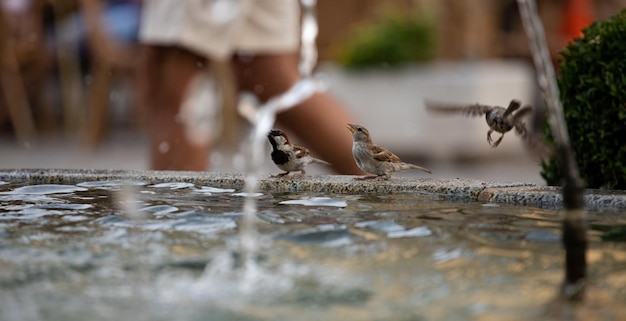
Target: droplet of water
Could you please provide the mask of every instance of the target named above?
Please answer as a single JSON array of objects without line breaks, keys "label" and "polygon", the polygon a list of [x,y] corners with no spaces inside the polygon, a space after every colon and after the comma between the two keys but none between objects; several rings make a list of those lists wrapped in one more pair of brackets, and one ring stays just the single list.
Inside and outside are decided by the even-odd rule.
[{"label": "droplet of water", "polygon": [[140,228],[151,231],[160,230],[168,231],[168,230],[192,232],[213,233],[225,230],[237,228],[236,222],[230,219],[218,218],[206,218],[204,219],[179,219],[177,220],[171,219],[164,221],[152,221],[139,225]]},{"label": "droplet of water", "polygon": [[242,93],[239,97],[237,107],[238,113],[249,122],[253,125],[255,122],[258,103],[258,99],[253,94],[249,93]]},{"label": "droplet of water", "polygon": [[315,228],[290,234],[281,234],[276,236],[275,238],[302,244],[309,244],[327,247],[338,247],[348,245],[352,243],[352,239],[358,236],[347,230],[346,226],[335,226],[331,225],[329,226],[319,226]]},{"label": "droplet of water", "polygon": [[217,80],[209,72],[202,72],[193,78],[192,82],[189,86],[188,92],[181,106],[180,111],[177,117],[184,126],[185,134],[188,140],[196,144],[204,144],[209,143],[212,139],[218,135],[221,130],[221,102],[222,98],[218,86]]},{"label": "droplet of water", "polygon": [[83,204],[53,203],[49,203],[51,204],[46,204],[36,205],[37,208],[48,209],[70,210],[83,210],[91,208],[93,206],[90,204]]},{"label": "droplet of water", "polygon": [[386,220],[384,221],[365,221],[356,223],[354,227],[361,228],[367,228],[372,230],[377,231],[388,233],[392,232],[405,231],[405,227],[394,222],[395,221]]},{"label": "droplet of water", "polygon": [[157,216],[162,216],[167,214],[170,213],[178,211],[178,208],[174,206],[168,205],[153,205],[155,206],[150,206],[139,209],[139,211],[149,212],[152,213]]},{"label": "droplet of water", "polygon": [[104,180],[100,181],[90,181],[78,183],[77,186],[89,188],[95,188],[99,189],[110,190],[118,188],[122,186],[128,185],[135,186],[140,186],[147,185],[147,182],[139,181],[135,181],[113,180]]},{"label": "droplet of water", "polygon": [[73,185],[66,185],[46,184],[41,185],[35,185],[19,187],[14,190],[5,192],[0,192],[0,194],[29,194],[40,195],[60,193],[71,193],[79,191],[87,191],[87,189]]},{"label": "droplet of water", "polygon": [[432,255],[434,260],[440,262],[444,262],[460,258],[464,252],[460,249],[458,248],[453,250],[443,249],[435,251]]},{"label": "droplet of water", "polygon": [[207,186],[202,186],[198,189],[194,189],[194,192],[205,193],[230,193],[235,192],[235,189],[229,189],[219,188]]},{"label": "droplet of water", "polygon": [[160,153],[165,154],[170,150],[170,144],[167,142],[162,142],[158,145],[158,149]]},{"label": "droplet of water", "polygon": [[419,226],[421,227],[416,227],[412,229],[400,231],[394,231],[387,233],[387,237],[392,238],[416,237],[423,237],[432,235],[432,232],[428,227],[424,226]]},{"label": "droplet of water", "polygon": [[241,153],[236,153],[238,154],[233,155],[232,163],[233,165],[233,169],[237,171],[241,171],[245,170],[246,164],[246,160],[245,156]]},{"label": "droplet of water", "polygon": [[481,205],[484,207],[498,207],[501,205],[494,203],[486,203]]},{"label": "droplet of water", "polygon": [[173,190],[178,189],[189,188],[194,187],[194,184],[185,182],[168,182],[164,183],[161,183],[153,185],[150,187],[159,188],[169,188]]},{"label": "droplet of water", "polygon": [[335,199],[328,197],[314,197],[310,198],[304,198],[297,200],[292,200],[282,201],[278,204],[291,205],[317,206],[345,207],[347,206],[347,201],[340,199]]},{"label": "droplet of water", "polygon": [[224,154],[218,151],[213,151],[215,152],[210,153],[209,160],[212,168],[221,166],[224,162],[225,159]]},{"label": "droplet of water", "polygon": [[254,192],[251,193],[247,192],[242,192],[238,193],[231,194],[234,196],[247,197],[256,198],[264,195],[262,194],[264,193]]},{"label": "droplet of water", "polygon": [[72,222],[76,222],[85,221],[90,219],[90,217],[83,215],[64,215],[62,218],[63,221]]}]

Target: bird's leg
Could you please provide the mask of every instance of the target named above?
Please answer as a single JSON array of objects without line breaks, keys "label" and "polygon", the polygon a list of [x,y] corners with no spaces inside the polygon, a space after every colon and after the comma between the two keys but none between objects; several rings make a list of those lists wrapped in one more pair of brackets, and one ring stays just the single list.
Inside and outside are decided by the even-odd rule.
[{"label": "bird's leg", "polygon": [[278,178],[283,177],[289,174],[291,172],[285,172],[283,173],[282,173],[275,175],[270,176],[273,178]]},{"label": "bird's leg", "polygon": [[360,180],[375,179],[379,177],[380,176],[374,175],[369,175],[367,176],[356,177],[353,179],[358,180]]},{"label": "bird's leg", "polygon": [[493,131],[494,130],[490,129],[489,130],[487,133],[487,140],[489,145],[491,146],[493,141],[493,138],[492,140],[491,135]]},{"label": "bird's leg", "polygon": [[304,176],[305,174],[305,170],[301,170],[299,174],[296,174],[291,177],[295,178],[300,178]]},{"label": "bird's leg", "polygon": [[388,180],[391,176],[391,174],[384,174],[386,175],[381,175],[377,177],[377,180]]},{"label": "bird's leg", "polygon": [[496,141],[495,142],[495,143],[491,145],[492,148],[496,148],[500,143],[502,140],[504,136],[504,133],[503,133],[500,138]]}]

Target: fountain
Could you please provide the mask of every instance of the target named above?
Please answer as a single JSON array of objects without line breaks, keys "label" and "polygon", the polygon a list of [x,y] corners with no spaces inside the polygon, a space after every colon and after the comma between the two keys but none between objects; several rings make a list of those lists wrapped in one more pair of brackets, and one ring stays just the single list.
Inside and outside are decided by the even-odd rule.
[{"label": "fountain", "polygon": [[256,245],[259,241],[255,227],[257,209],[256,202],[260,167],[263,161],[267,136],[275,122],[277,113],[295,106],[305,100],[318,91],[323,90],[322,84],[312,77],[312,72],[317,60],[317,52],[315,42],[318,30],[315,14],[316,0],[301,0],[302,13],[301,40],[301,56],[299,69],[301,77],[287,92],[271,99],[261,106],[255,106],[252,98],[244,97],[239,103],[238,110],[253,126],[247,142],[243,147],[244,153],[248,152],[246,171],[245,197],[243,225],[242,223],[240,245],[243,258],[244,271],[248,271],[242,284],[250,284],[248,279],[256,273]]}]

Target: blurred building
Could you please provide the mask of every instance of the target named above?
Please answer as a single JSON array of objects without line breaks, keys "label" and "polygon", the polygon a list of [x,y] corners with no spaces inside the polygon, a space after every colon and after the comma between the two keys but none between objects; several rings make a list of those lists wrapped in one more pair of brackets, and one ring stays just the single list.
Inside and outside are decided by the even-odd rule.
[{"label": "blurred building", "polygon": [[[425,10],[435,15],[437,39],[437,59],[455,60],[460,59],[478,59],[528,57],[529,51],[517,8],[517,0],[344,0],[340,1],[328,0],[318,0],[318,14],[320,21],[320,33],[318,42],[322,59],[333,59],[333,49],[349,37],[351,29],[374,21],[391,10],[410,12]],[[565,45],[571,36],[571,23],[579,23],[586,18],[590,20],[607,18],[626,7],[626,0],[539,0],[538,7],[552,50],[556,52]]]}]

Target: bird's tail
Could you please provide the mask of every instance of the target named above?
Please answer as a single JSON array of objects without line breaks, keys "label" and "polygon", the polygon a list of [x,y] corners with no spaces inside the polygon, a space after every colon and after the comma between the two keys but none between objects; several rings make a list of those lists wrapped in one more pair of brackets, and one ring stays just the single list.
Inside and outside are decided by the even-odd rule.
[{"label": "bird's tail", "polygon": [[426,172],[430,174],[432,174],[432,173],[429,169],[416,165],[407,163],[403,163],[402,165],[402,169],[417,169]]},{"label": "bird's tail", "polygon": [[332,164],[323,160],[312,157],[312,159],[311,157],[313,163],[316,163],[330,166]]}]

